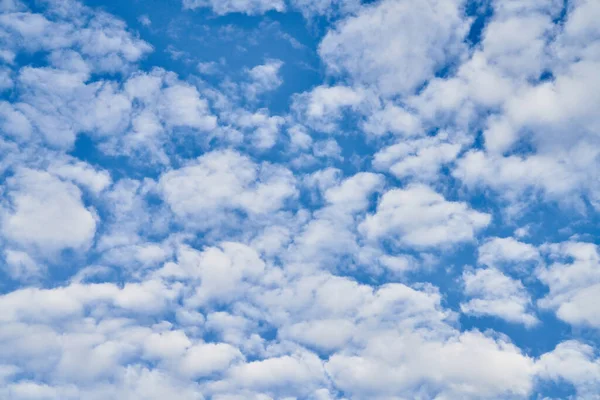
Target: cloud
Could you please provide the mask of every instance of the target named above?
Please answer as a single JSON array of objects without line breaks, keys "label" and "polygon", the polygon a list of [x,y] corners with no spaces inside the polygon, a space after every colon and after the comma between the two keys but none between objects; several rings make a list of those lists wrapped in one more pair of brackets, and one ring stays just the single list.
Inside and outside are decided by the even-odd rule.
[{"label": "cloud", "polygon": [[[597,50],[594,44],[598,32],[582,14],[593,14],[596,9],[589,1],[572,3],[565,11],[563,28],[555,23],[563,6],[557,2],[535,3],[526,7],[518,2],[495,5],[494,15],[484,30],[482,42],[469,61],[459,68],[457,76],[449,79],[437,79],[423,91],[427,95],[415,103],[433,119],[443,112],[455,118],[458,112],[461,124],[483,124],[485,151],[470,150],[460,162],[453,175],[471,187],[489,187],[511,202],[528,202],[531,196],[539,193],[549,200],[579,207],[582,201],[589,201],[596,207],[599,189],[594,184],[597,158],[595,130],[598,124],[597,117],[592,111],[599,102],[596,88],[599,80],[592,73],[597,67]],[[487,110],[491,113],[482,120],[482,110]]]},{"label": "cloud", "polygon": [[44,5],[53,10],[56,20],[50,20],[41,14],[24,11],[20,12],[9,9],[0,16],[0,29],[3,33],[2,38],[5,49],[15,52],[24,51],[53,51],[70,48],[76,49],[82,56],[85,63],[97,72],[115,72],[127,69],[130,63],[135,63],[153,49],[149,44],[137,38],[128,31],[124,22],[108,14],[95,12],[91,9],[73,1],[58,3],[50,1]]},{"label": "cloud", "polygon": [[250,83],[246,84],[245,87],[246,96],[251,99],[255,99],[259,94],[277,89],[283,82],[282,78],[280,76],[280,70],[283,65],[282,60],[266,60],[268,61],[264,64],[256,66],[246,72],[250,79]]},{"label": "cloud", "polygon": [[532,301],[526,289],[520,281],[512,279],[496,269],[490,268],[463,272],[462,277],[465,295],[471,299],[461,304],[461,311],[466,314],[477,316],[495,316],[514,323],[521,323],[528,327],[532,327],[539,322],[532,310]]},{"label": "cloud", "polygon": [[383,189],[385,182],[383,176],[372,173],[359,173],[340,182],[331,174],[334,170],[319,171],[308,181],[315,180],[317,185],[321,184],[322,196],[326,205],[315,213],[314,219],[308,221],[294,240],[294,250],[290,254],[291,258],[306,261],[319,262],[323,265],[334,264],[336,259],[346,256],[351,256],[360,262],[361,254],[361,247],[356,230],[356,222],[372,203],[372,197]]},{"label": "cloud", "polygon": [[225,117],[230,120],[234,125],[239,127],[249,135],[251,143],[257,148],[262,150],[269,149],[276,145],[279,139],[280,130],[285,121],[283,117],[279,116],[270,116],[266,109],[261,109],[253,113],[243,110],[235,111]]},{"label": "cloud", "polygon": [[237,366],[231,369],[230,374],[231,380],[234,384],[248,389],[269,390],[280,388],[285,392],[290,391],[308,392],[325,379],[322,361],[314,354],[307,353],[290,356],[275,357],[264,360],[252,362]]},{"label": "cloud", "polygon": [[224,15],[230,13],[242,13],[250,15],[261,14],[272,10],[280,12],[285,11],[286,7],[283,0],[226,0],[222,1],[218,0],[183,0],[183,9],[211,8],[213,12],[219,15]]},{"label": "cloud", "polygon": [[4,257],[6,264],[6,271],[11,278],[20,281],[27,281],[34,280],[41,277],[45,271],[43,267],[28,254],[26,252],[7,249],[5,252]]},{"label": "cloud", "polygon": [[347,13],[356,12],[360,6],[360,0],[291,0],[292,5],[302,13],[305,18],[309,18],[322,15],[329,16],[340,14],[344,15]]},{"label": "cloud", "polygon": [[[393,396],[422,396],[428,398],[474,398],[526,397],[532,389],[532,378],[534,371],[534,365],[532,360],[522,355],[515,346],[501,340],[497,341],[477,332],[466,332],[459,336],[440,341],[425,339],[419,335],[404,335],[400,337],[385,333],[370,344],[364,357],[337,355],[330,358],[327,368],[333,378],[344,391],[355,397],[384,399]],[[499,374],[509,378],[510,386],[498,379]],[[386,341],[386,346],[381,346],[382,340]],[[485,366],[479,363],[485,359]]]},{"label": "cloud", "polygon": [[142,25],[147,27],[151,25],[151,21],[148,15],[144,14],[140,16],[139,15],[138,20]]},{"label": "cloud", "polygon": [[244,245],[237,243],[222,243],[220,248],[213,247],[206,249],[200,254],[192,249],[181,249],[179,255],[181,262],[177,265],[173,265],[166,267],[162,274],[166,276],[189,277],[201,282],[190,297],[186,301],[194,305],[203,305],[207,303],[225,304],[243,296],[243,291],[247,282],[257,281],[265,270],[265,264],[256,251]]},{"label": "cloud", "polygon": [[389,132],[403,136],[413,136],[422,134],[422,128],[420,120],[415,115],[400,107],[390,104],[386,104],[382,109],[371,114],[363,126],[366,132],[376,135],[383,135]]},{"label": "cloud", "polygon": [[67,249],[78,250],[85,250],[90,246],[94,237],[98,218],[93,209],[86,207],[82,201],[82,195],[80,189],[72,183],[62,181],[58,178],[46,172],[27,169],[21,169],[7,181],[8,192],[2,208],[2,235],[6,240],[26,249],[30,249],[51,255]]},{"label": "cloud", "polygon": [[87,188],[92,192],[97,194],[111,185],[112,181],[108,172],[104,170],[98,171],[88,164],[83,162],[63,162],[62,160],[52,163],[47,171],[64,180],[69,180],[79,185]]},{"label": "cloud", "polygon": [[175,129],[183,128],[205,132],[215,129],[217,125],[217,118],[211,114],[206,100],[202,98],[196,88],[177,79],[176,75],[161,69],[154,69],[148,73],[138,72],[122,83],[109,80],[91,80],[86,71],[61,68],[44,67],[40,68],[26,67],[21,69],[18,76],[19,88],[17,95],[19,100],[12,105],[0,104],[0,122],[10,135],[20,142],[27,140],[38,131],[44,141],[56,148],[68,148],[72,146],[78,134],[85,133],[104,143],[103,150],[108,153],[147,148],[159,156],[163,151],[160,147],[161,140]]},{"label": "cloud", "polygon": [[364,222],[359,226],[359,230],[370,240],[386,240],[397,245],[412,246],[423,248],[456,244],[473,240],[476,232],[486,227],[491,222],[491,215],[473,210],[466,203],[446,201],[442,196],[425,185],[414,185],[403,189],[393,189],[385,193],[380,200],[375,213],[368,215]]},{"label": "cloud", "polygon": [[224,150],[207,153],[185,167],[165,173],[160,179],[159,186],[163,196],[175,214],[181,218],[183,222],[202,228],[215,227],[235,211],[241,211],[251,216],[275,212],[283,207],[286,200],[296,195],[295,180],[291,172],[284,168],[267,163],[257,164],[246,156],[231,150]]},{"label": "cloud", "polygon": [[538,250],[532,245],[518,241],[511,237],[503,238],[494,237],[488,240],[478,248],[478,263],[487,266],[505,268],[508,270],[514,269],[521,270],[526,266],[530,266],[532,262],[540,261],[540,255]]},{"label": "cloud", "polygon": [[315,129],[327,132],[333,132],[337,127],[337,123],[342,116],[342,112],[347,109],[354,110],[362,104],[367,98],[367,94],[361,89],[356,89],[344,86],[318,86],[309,92],[303,93],[295,96],[293,107],[297,114],[300,121],[307,124]]},{"label": "cloud", "polygon": [[410,94],[420,85],[434,76],[435,72],[448,60],[456,56],[461,50],[461,42],[468,29],[467,21],[461,16],[461,2],[452,0],[430,0],[422,2],[410,2],[398,0],[386,0],[374,5],[364,5],[356,15],[343,20],[325,36],[319,47],[319,53],[333,74],[346,74],[355,82],[372,86],[384,95]]},{"label": "cloud", "polygon": [[412,178],[423,181],[429,181],[434,180],[440,176],[440,169],[456,160],[462,148],[460,141],[454,142],[455,138],[450,138],[447,134],[441,133],[434,137],[428,137],[412,140],[402,140],[398,143],[381,149],[373,156],[373,166],[379,170],[387,170],[398,178]]},{"label": "cloud", "polygon": [[579,398],[587,398],[594,399],[600,387],[600,379],[598,379],[600,372],[600,359],[596,357],[594,349],[590,345],[574,340],[559,343],[554,350],[543,355],[538,362],[539,376],[556,381],[564,380],[575,386]]},{"label": "cloud", "polygon": [[600,321],[596,307],[598,294],[600,286],[600,275],[598,268],[600,257],[597,247],[593,243],[573,242],[545,245],[543,251],[556,261],[547,267],[538,269],[537,276],[549,289],[549,293],[538,302],[540,307],[554,310],[558,318],[570,324],[577,326],[588,326],[600,329]]},{"label": "cloud", "polygon": [[[189,64],[176,63],[164,51],[147,58],[153,47],[117,17],[70,0],[46,0],[31,8],[15,0],[0,0],[0,273],[5,278],[0,295],[0,398],[23,399],[307,399],[478,399],[559,397],[571,390],[577,398],[594,398],[598,392],[598,341],[590,334],[598,328],[599,253],[594,238],[595,209],[600,203],[598,168],[598,4],[593,1],[504,0],[474,6],[458,0],[305,1],[301,0],[183,0],[184,10],[174,11],[160,46],[190,55]],[[290,44],[290,33],[271,29],[273,12],[292,12],[285,20],[304,16],[308,31],[294,23],[288,26],[304,45]],[[164,21],[141,16],[122,10],[150,40]],[[245,46],[243,57],[219,57],[223,46]],[[546,335],[550,323],[567,326],[558,336]],[[199,25],[188,9],[210,16]],[[166,10],[159,4],[147,13],[156,17]],[[284,75],[295,81],[280,91]],[[290,87],[300,92],[280,99]],[[189,41],[174,36],[184,30]]]}]

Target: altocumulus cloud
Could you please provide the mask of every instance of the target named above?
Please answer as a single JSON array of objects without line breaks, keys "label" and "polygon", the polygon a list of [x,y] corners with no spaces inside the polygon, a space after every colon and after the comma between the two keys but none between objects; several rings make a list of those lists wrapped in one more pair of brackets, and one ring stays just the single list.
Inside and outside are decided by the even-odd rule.
[{"label": "altocumulus cloud", "polygon": [[600,3],[596,1],[448,0],[183,0],[166,4],[141,0],[143,13],[127,2],[75,0],[0,0],[0,397],[8,399],[193,399],[197,400],[278,399],[599,399],[600,377],[600,145]]}]

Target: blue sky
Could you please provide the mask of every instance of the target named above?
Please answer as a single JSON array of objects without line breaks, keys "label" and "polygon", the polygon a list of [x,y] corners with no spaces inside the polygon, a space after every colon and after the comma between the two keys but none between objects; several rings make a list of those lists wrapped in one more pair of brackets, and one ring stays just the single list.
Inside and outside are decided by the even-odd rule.
[{"label": "blue sky", "polygon": [[600,27],[600,3],[592,0],[376,0],[130,0],[0,0],[0,397],[10,399],[316,399],[600,399],[600,252],[598,234],[600,202]]}]

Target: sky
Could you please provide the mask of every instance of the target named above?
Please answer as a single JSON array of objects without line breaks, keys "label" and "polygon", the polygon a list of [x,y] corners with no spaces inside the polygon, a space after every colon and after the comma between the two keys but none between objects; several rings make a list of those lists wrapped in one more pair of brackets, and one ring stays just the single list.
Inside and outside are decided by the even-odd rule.
[{"label": "sky", "polygon": [[307,400],[600,399],[600,1],[589,0],[0,0],[0,398],[9,400],[58,399]]}]

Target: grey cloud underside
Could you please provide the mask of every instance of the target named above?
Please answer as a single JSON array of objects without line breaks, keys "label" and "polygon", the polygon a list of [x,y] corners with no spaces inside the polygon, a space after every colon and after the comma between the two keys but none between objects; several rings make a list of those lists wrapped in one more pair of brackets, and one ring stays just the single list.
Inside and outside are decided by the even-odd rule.
[{"label": "grey cloud underside", "polygon": [[[600,248],[584,235],[529,241],[530,227],[511,224],[541,205],[554,205],[575,216],[600,209],[600,124],[597,111],[600,105],[600,3],[590,0],[571,1],[565,11],[560,1],[496,1],[479,43],[470,48],[465,39],[473,20],[464,14],[465,3],[455,0],[383,0],[362,5],[353,1],[182,0],[186,12],[209,7],[215,14],[301,11],[309,20],[319,15],[335,19],[317,48],[329,81],[292,97],[290,112],[279,116],[256,104],[283,83],[284,60],[266,58],[263,64],[244,69],[239,84],[216,86],[157,67],[144,70],[138,64],[153,48],[117,18],[73,1],[46,0],[38,14],[16,0],[0,0],[0,89],[4,97],[0,104],[0,268],[13,285],[0,294],[0,397],[10,399],[426,399],[525,399],[536,395],[541,384],[572,384],[576,398],[595,399],[600,391],[600,359],[597,346],[574,334],[536,355],[502,332],[461,326],[461,318],[501,321],[516,329],[543,329],[547,313],[575,332],[600,330]],[[442,287],[413,278],[415,273],[456,268],[453,288],[460,301],[451,306]],[[127,167],[87,162],[72,155],[77,139],[85,136],[106,160],[126,160]],[[346,159],[339,141],[352,134],[376,149],[361,162]],[[445,264],[444,256],[465,248],[476,248],[472,266]],[[39,55],[43,65],[18,65],[19,54]],[[471,199],[481,191],[497,200],[492,205]],[[199,147],[199,154],[178,153],[184,143]],[[344,132],[349,114],[354,117],[353,133]],[[489,236],[499,226],[515,235]],[[210,72],[211,64],[197,65],[200,72]],[[439,71],[451,64],[447,77]]]}]

